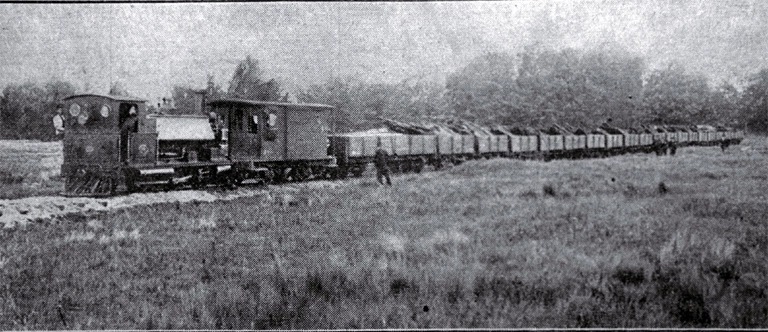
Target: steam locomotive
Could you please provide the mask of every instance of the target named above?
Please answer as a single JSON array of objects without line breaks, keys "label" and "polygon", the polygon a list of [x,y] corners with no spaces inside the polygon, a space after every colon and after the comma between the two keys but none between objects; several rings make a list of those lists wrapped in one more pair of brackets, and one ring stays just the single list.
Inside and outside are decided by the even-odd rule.
[{"label": "steam locomotive", "polygon": [[530,158],[585,157],[634,152],[658,152],[690,145],[740,144],[744,132],[711,128],[659,128],[640,133],[632,133],[621,130],[566,134],[541,132],[535,133],[522,133],[500,127],[490,132],[467,134],[442,133],[419,135],[386,132],[334,133],[330,125],[334,106],[319,104],[301,104],[235,99],[219,99],[208,102],[212,115],[198,115],[165,115],[149,112],[145,100],[111,95],[79,94],[63,99],[66,116],[66,132],[63,143],[64,159],[60,173],[65,179],[64,196],[105,196],[160,188],[166,190],[183,187],[200,188],[211,185],[235,186],[247,183],[275,183],[313,179],[333,179],[361,175],[373,158],[375,150],[379,145],[390,153],[393,171],[420,172],[427,164],[439,169],[448,163],[458,164],[467,159],[498,157],[517,157]]}]

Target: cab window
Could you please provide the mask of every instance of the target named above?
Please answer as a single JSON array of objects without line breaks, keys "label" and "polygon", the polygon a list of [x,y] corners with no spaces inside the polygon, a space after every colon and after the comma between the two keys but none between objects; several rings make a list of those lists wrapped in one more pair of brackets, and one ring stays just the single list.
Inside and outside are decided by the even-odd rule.
[{"label": "cab window", "polygon": [[254,134],[258,134],[258,120],[259,116],[258,115],[254,115],[250,117],[249,122],[249,132]]},{"label": "cab window", "polygon": [[[120,128],[132,132],[136,132],[138,128],[137,127],[138,109],[138,105],[133,103],[120,103],[118,111],[119,115],[119,124]],[[126,124],[127,121],[131,121],[133,123]],[[96,117],[101,117],[98,112]]]}]

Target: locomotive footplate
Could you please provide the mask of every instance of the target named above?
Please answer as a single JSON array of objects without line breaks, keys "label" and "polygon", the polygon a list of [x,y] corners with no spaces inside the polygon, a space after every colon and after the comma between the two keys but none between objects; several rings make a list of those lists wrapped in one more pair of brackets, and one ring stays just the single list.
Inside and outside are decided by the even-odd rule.
[{"label": "locomotive footplate", "polygon": [[161,187],[168,190],[174,189],[178,186],[189,185],[193,188],[200,188],[223,180],[228,174],[231,169],[230,163],[226,162],[199,162],[183,163],[170,162],[146,165],[133,165],[125,170],[126,176],[126,189],[130,192],[149,189],[149,187]]}]

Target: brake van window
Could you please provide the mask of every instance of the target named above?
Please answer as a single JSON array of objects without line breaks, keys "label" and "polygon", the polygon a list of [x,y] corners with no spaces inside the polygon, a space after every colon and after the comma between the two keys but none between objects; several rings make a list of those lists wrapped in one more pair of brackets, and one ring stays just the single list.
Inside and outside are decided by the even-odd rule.
[{"label": "brake van window", "polygon": [[277,117],[274,113],[270,113],[266,115],[265,120],[265,128],[266,126],[265,139],[268,141],[272,141],[276,140],[277,136],[275,130],[276,123]]},{"label": "brake van window", "polygon": [[236,109],[233,116],[233,121],[232,125],[234,130],[238,131],[242,131],[242,127],[243,111],[242,109]]}]

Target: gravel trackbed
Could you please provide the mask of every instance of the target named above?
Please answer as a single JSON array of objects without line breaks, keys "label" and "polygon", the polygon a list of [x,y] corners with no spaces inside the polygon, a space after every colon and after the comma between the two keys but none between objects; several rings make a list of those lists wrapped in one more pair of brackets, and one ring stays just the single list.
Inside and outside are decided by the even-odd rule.
[{"label": "gravel trackbed", "polygon": [[12,229],[25,226],[31,222],[42,222],[70,214],[115,210],[129,207],[162,203],[177,203],[226,201],[246,197],[252,197],[267,200],[273,200],[275,196],[286,195],[304,189],[315,189],[338,186],[338,183],[322,181],[285,185],[263,188],[251,188],[223,191],[214,191],[190,190],[169,192],[141,193],[105,198],[70,197],[56,196],[45,196],[29,197],[18,199],[0,200],[0,224],[3,229]]}]

